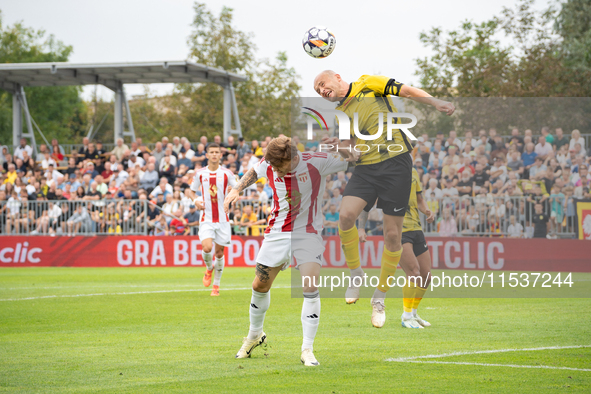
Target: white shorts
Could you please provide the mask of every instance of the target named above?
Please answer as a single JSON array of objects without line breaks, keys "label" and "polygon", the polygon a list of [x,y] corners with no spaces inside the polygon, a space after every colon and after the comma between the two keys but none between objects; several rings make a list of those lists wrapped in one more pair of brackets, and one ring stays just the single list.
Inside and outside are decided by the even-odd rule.
[{"label": "white shorts", "polygon": [[323,243],[322,237],[314,234],[306,234],[305,236],[295,238],[287,237],[283,234],[268,234],[263,241],[257,257],[257,263],[261,264],[268,267],[289,266],[294,261],[296,270],[300,264],[311,262],[315,262],[322,266],[323,263],[323,254],[325,249]]},{"label": "white shorts", "polygon": [[217,245],[228,247],[231,245],[231,228],[230,223],[225,222],[219,223],[215,223],[203,222],[199,224],[199,230],[198,235],[201,241],[211,238],[215,243]]}]

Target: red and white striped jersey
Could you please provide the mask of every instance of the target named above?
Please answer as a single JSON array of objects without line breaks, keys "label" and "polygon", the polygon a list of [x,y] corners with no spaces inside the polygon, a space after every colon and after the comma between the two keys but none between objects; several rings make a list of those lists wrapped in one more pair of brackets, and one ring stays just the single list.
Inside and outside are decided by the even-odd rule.
[{"label": "red and white striped jersey", "polygon": [[322,199],[326,182],[326,175],[347,169],[348,164],[340,155],[330,153],[298,152],[300,159],[295,170],[280,178],[269,163],[262,159],[254,168],[259,178],[266,177],[273,192],[273,205],[268,227],[264,234],[287,233],[295,232],[302,233],[322,234],[323,226]]},{"label": "red and white striped jersey", "polygon": [[191,189],[195,192],[200,191],[204,202],[204,211],[201,217],[201,222],[215,223],[222,222],[229,222],[228,217],[224,210],[224,201],[228,186],[236,187],[237,183],[235,175],[229,170],[220,166],[216,171],[212,171],[207,167],[202,168],[195,173],[194,179],[191,185]]}]

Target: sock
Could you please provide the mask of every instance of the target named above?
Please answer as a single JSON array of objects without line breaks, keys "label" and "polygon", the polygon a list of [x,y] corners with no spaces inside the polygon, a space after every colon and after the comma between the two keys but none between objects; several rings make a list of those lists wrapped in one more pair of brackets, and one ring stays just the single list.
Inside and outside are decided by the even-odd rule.
[{"label": "sock", "polygon": [[341,245],[345,258],[347,265],[352,271],[360,267],[359,244],[358,228],[354,225],[351,229],[347,230],[342,230],[339,226],[339,234],[341,241]]},{"label": "sock", "polygon": [[218,286],[220,285],[220,281],[223,273],[225,263],[225,259],[223,256],[220,258],[216,258],[215,261],[215,268],[213,284],[214,286]]},{"label": "sock", "polygon": [[415,292],[417,287],[415,283],[408,280],[403,288],[403,300],[404,318],[411,318]]},{"label": "sock", "polygon": [[321,304],[318,289],[314,292],[303,292],[304,297],[301,316],[303,335],[303,341],[301,350],[308,349],[313,350],[313,343],[318,327],[321,308]]},{"label": "sock", "polygon": [[213,255],[211,252],[207,253],[203,251],[202,252],[202,257],[204,262],[206,266],[208,271],[210,271],[213,269],[213,265],[212,260]]},{"label": "sock", "polygon": [[266,293],[262,293],[258,292],[253,289],[252,294],[250,308],[250,326],[249,331],[248,338],[252,340],[257,338],[263,331],[263,325],[266,312],[268,310],[270,303],[270,291]]},{"label": "sock", "polygon": [[388,291],[390,287],[387,282],[388,282],[388,277],[392,276],[393,277],[396,271],[400,258],[403,249],[401,249],[395,252],[391,252],[384,247],[381,262],[381,266],[379,282],[378,289],[384,293]]},{"label": "sock", "polygon": [[383,302],[387,293],[383,292],[378,288],[376,288],[373,295],[372,300],[374,300],[381,299]]},{"label": "sock", "polygon": [[418,286],[416,286],[414,298],[412,308],[412,314],[416,316],[419,303],[420,303],[424,295],[427,290],[427,288],[423,288]]}]

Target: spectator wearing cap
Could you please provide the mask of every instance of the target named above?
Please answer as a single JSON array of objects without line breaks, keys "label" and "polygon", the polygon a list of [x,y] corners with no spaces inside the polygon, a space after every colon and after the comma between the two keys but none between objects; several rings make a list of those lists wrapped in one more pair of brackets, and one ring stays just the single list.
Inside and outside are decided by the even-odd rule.
[{"label": "spectator wearing cap", "polygon": [[421,157],[419,156],[415,158],[414,164],[414,168],[417,169],[417,172],[420,168],[419,175],[421,175],[427,173],[427,168],[423,165],[423,161]]},{"label": "spectator wearing cap", "polygon": [[92,161],[88,161],[85,166],[85,168],[83,172],[83,175],[90,174],[90,177],[93,179],[100,174],[98,173],[100,172],[96,171],[94,163]]}]

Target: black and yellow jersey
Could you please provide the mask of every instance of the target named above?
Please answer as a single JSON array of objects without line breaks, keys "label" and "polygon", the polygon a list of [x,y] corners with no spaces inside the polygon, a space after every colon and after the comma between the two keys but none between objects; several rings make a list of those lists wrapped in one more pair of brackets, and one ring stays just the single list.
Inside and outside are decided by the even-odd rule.
[{"label": "black and yellow jersey", "polygon": [[406,212],[404,217],[403,226],[403,232],[416,231],[422,231],[422,228],[419,215],[418,205],[417,198],[417,194],[422,192],[422,188],[420,179],[417,171],[414,167],[412,170],[412,181],[411,192]]},{"label": "black and yellow jersey", "polygon": [[[399,130],[393,130],[392,140],[387,140],[387,112],[398,112],[389,95],[399,96],[402,84],[388,77],[372,75],[363,75],[356,81],[350,84],[347,94],[336,109],[347,114],[351,121],[350,135],[355,139],[355,145],[367,145],[368,147],[357,148],[362,152],[360,158],[356,164],[363,165],[378,163],[413,149],[406,135]],[[375,135],[379,129],[379,114],[382,113],[383,130],[381,136],[374,140],[364,140],[356,137],[354,131],[354,113],[358,113],[358,129],[361,135]],[[401,123],[400,118],[393,118],[394,123]]]}]

